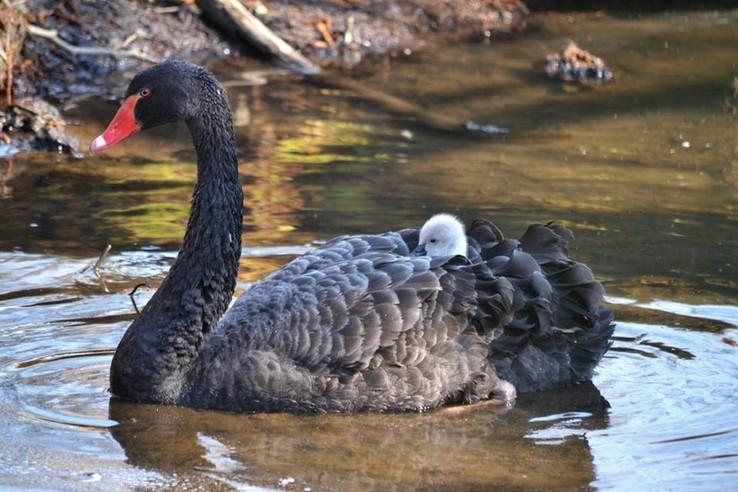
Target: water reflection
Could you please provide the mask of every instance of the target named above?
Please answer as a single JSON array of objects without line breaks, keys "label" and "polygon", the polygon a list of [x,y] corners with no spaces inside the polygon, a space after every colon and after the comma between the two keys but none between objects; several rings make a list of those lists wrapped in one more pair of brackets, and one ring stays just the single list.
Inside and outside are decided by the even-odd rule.
[{"label": "water reflection", "polygon": [[[121,423],[110,431],[123,448],[130,463],[148,469],[153,468],[170,474],[194,469],[227,474],[229,480],[276,487],[275,477],[293,477],[298,489],[337,490],[373,489],[380,490],[425,490],[430,489],[483,490],[495,487],[565,488],[586,486],[594,477],[591,452],[585,435],[587,430],[606,428],[608,404],[593,384],[586,384],[560,392],[554,392],[523,399],[509,412],[474,411],[460,417],[437,415],[401,415],[321,416],[301,417],[284,414],[260,415],[238,415],[170,407],[137,405],[111,398],[109,418]],[[557,435],[557,446],[540,446],[553,432]],[[215,442],[217,459],[210,457]]]}]

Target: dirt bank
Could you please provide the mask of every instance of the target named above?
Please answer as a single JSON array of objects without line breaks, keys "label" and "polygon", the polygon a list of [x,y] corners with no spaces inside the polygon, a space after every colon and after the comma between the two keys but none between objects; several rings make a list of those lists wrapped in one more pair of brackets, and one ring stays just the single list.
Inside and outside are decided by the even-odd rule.
[{"label": "dirt bank", "polygon": [[[64,136],[64,121],[56,111],[80,99],[95,94],[118,94],[132,72],[137,71],[151,61],[173,56],[201,61],[213,56],[223,56],[230,51],[228,44],[206,25],[195,10],[182,5],[171,7],[143,2],[117,0],[106,2],[31,0],[24,2],[0,0],[4,15],[0,30],[4,33],[11,29],[22,34],[22,44],[13,64],[12,97],[3,98],[0,137],[16,151],[28,149],[74,151],[78,144]],[[86,54],[84,50],[105,48],[115,55]],[[9,13],[22,20],[21,24],[11,25]],[[139,57],[119,56],[118,53],[139,53]],[[0,79],[4,86],[3,95],[7,92],[7,79]],[[74,52],[81,47],[82,53]]]},{"label": "dirt bank", "polygon": [[446,38],[455,39],[489,37],[498,32],[506,32],[522,29],[528,10],[521,0],[451,0],[440,2],[436,0],[373,1],[369,0],[321,0],[301,2],[282,0],[266,2],[253,2],[264,7],[255,10],[267,26],[311,59],[322,64],[355,64],[367,55],[378,54],[402,48],[417,48],[432,34],[443,34]]}]

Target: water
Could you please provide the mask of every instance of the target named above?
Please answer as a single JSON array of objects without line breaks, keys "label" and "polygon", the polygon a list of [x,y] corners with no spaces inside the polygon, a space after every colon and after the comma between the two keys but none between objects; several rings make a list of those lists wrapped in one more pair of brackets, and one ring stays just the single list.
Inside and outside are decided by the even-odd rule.
[{"label": "water", "polygon": [[[489,409],[452,417],[437,414],[336,416],[240,415],[110,401],[106,382],[112,350],[135,314],[128,292],[143,282],[134,297],[143,306],[170,265],[184,230],[195,169],[187,133],[179,127],[150,132],[99,157],[80,160],[43,154],[17,155],[0,163],[0,430],[6,443],[0,451],[0,485],[12,489],[128,490],[133,489],[212,490],[478,490],[603,489],[722,490],[738,488],[738,289],[738,123],[731,104],[731,84],[738,71],[738,11],[616,17],[601,14],[535,16],[529,34],[484,45],[445,47],[407,57],[382,59],[356,73],[355,85],[309,84],[272,70],[240,75],[259,66],[219,66],[235,110],[247,211],[239,289],[278,267],[311,242],[343,233],[368,232],[418,225],[434,211],[449,211],[467,219],[490,216],[510,235],[520,234],[528,223],[559,219],[578,236],[571,255],[589,264],[605,284],[618,320],[615,342],[591,385],[522,397],[511,410]],[[542,58],[570,37],[603,58],[616,70],[614,84],[575,90],[542,78]],[[82,142],[94,137],[115,111],[114,103],[90,100],[71,110]],[[506,135],[486,135],[461,129],[469,122],[509,129]],[[91,266],[109,243],[111,255],[97,271]],[[375,97],[377,92],[395,96],[395,102]],[[420,106],[398,107],[397,98]]]}]

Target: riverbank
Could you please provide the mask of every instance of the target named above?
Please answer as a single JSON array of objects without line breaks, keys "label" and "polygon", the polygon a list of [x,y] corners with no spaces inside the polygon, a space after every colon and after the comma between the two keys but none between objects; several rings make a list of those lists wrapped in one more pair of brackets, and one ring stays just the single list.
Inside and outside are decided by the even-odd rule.
[{"label": "riverbank", "polygon": [[[0,9],[3,13],[0,31],[4,40],[0,49],[3,53],[0,82],[4,95],[0,120],[0,138],[5,143],[6,153],[29,149],[77,152],[80,146],[64,134],[65,123],[58,112],[92,95],[117,97],[131,75],[154,62],[168,58],[182,58],[198,63],[206,63],[218,58],[258,55],[253,47],[211,23],[200,7],[208,3],[194,0],[141,2],[122,0],[102,2],[30,0],[24,2],[0,0]],[[243,2],[252,15],[318,66],[354,66],[366,57],[391,52],[407,52],[422,48],[430,37],[453,41],[490,37],[497,33],[523,29],[527,8],[521,0],[453,1],[411,0],[407,1],[319,0],[308,2],[276,0]]]}]

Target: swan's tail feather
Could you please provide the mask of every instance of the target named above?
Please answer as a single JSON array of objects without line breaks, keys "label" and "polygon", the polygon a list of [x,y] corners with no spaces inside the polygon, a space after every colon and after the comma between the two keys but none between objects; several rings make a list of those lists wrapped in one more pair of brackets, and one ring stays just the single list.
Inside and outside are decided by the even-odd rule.
[{"label": "swan's tail feather", "polygon": [[594,368],[600,361],[612,344],[612,336],[615,328],[612,311],[607,310],[599,310],[598,319],[594,328],[577,333],[571,351],[571,369],[577,381],[583,381],[591,378]]},{"label": "swan's tail feather", "polygon": [[552,271],[547,272],[547,277],[554,290],[558,306],[555,319],[555,325],[564,328],[580,327],[586,329],[595,327],[599,320],[599,310],[604,300],[604,289],[599,281],[595,280],[590,269],[581,263],[574,263]]},{"label": "swan's tail feather", "polygon": [[530,225],[526,231],[520,239],[520,245],[522,249],[532,255],[541,266],[545,266],[552,263],[569,261],[567,255],[567,248],[569,242],[573,241],[574,237],[570,230],[559,224],[551,222],[545,225],[538,224]]},{"label": "swan's tail feather", "polygon": [[569,259],[567,253],[568,244],[574,239],[573,234],[564,226],[554,223],[530,226],[519,241],[508,239],[490,222],[478,218],[469,229],[470,243],[494,276],[507,278],[515,288],[513,308],[516,316],[501,330],[497,331],[490,342],[490,358],[500,377],[514,384],[520,393],[543,390],[570,385],[590,379],[594,368],[610,346],[610,339],[614,328],[611,312],[600,309],[604,299],[604,290],[587,266]]},{"label": "swan's tail feather", "polygon": [[[450,261],[444,268],[465,270],[473,274],[477,308],[474,315],[475,327],[489,346],[488,359],[500,377],[514,384],[519,393],[544,390],[576,384],[590,379],[594,369],[610,346],[614,327],[611,313],[601,308],[604,301],[604,289],[586,265],[571,260],[566,249],[574,237],[570,230],[558,223],[530,225],[519,240],[506,238],[498,227],[485,219],[476,219],[467,230],[469,249],[468,262],[457,265]],[[418,230],[406,230],[397,232],[411,251],[418,243]],[[465,305],[466,296],[457,295],[452,306]]]},{"label": "swan's tail feather", "polygon": [[468,228],[467,235],[474,240],[478,246],[482,247],[503,242],[505,238],[501,230],[494,224],[484,219],[475,219]]},{"label": "swan's tail feather", "polygon": [[592,329],[569,333],[555,329],[546,334],[531,341],[514,354],[506,354],[496,351],[492,354],[492,361],[499,376],[513,384],[519,393],[538,391],[573,385],[591,379],[595,367],[600,361],[611,345],[611,338],[614,328],[612,313],[603,309],[599,314],[598,321]]}]

